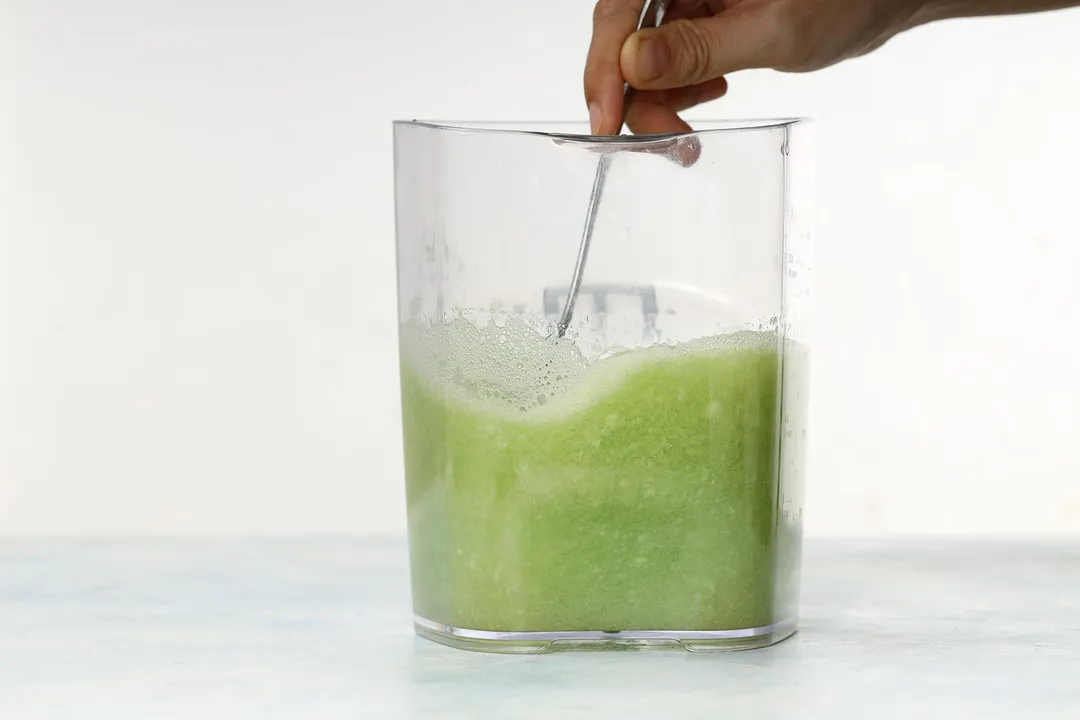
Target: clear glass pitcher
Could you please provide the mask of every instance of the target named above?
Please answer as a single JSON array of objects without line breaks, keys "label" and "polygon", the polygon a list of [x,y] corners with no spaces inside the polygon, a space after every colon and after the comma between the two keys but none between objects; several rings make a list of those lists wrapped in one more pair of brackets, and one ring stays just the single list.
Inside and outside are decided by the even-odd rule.
[{"label": "clear glass pitcher", "polygon": [[[680,136],[599,138],[576,134],[567,126],[394,124],[402,404],[413,605],[416,632],[439,642],[469,649],[523,653],[578,648],[662,645],[698,650],[762,647],[791,635],[797,624],[809,355],[809,211],[812,207],[809,128],[804,120],[704,123],[697,132]],[[572,323],[562,338],[555,328],[566,301],[600,156],[607,152],[608,170]]]}]

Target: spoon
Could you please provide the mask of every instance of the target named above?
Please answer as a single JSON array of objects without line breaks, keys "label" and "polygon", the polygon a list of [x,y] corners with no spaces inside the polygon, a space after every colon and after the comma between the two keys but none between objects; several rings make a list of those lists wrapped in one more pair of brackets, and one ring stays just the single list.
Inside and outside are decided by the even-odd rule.
[{"label": "spoon", "polygon": [[[563,337],[570,324],[579,293],[597,216],[603,193],[607,175],[610,166],[612,153],[601,153],[593,183],[585,222],[580,242],[579,249],[565,304],[556,325],[559,338]],[[636,30],[658,27],[662,22],[670,0],[646,0]],[[628,84],[624,84],[624,97],[621,122],[616,134],[621,134],[629,105],[635,90]]]}]

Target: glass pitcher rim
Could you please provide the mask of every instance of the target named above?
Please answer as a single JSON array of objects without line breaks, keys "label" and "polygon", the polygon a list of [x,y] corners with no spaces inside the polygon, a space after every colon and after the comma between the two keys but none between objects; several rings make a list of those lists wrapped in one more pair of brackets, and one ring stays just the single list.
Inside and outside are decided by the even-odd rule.
[{"label": "glass pitcher rim", "polygon": [[617,135],[599,136],[586,133],[575,133],[548,131],[541,128],[547,127],[588,126],[584,121],[440,121],[417,119],[392,121],[394,127],[414,127],[455,134],[537,136],[571,142],[580,142],[588,144],[617,143],[645,143],[705,135],[738,133],[779,130],[814,122],[810,117],[793,116],[792,117],[732,119],[719,120],[713,119],[691,120],[701,126],[688,132],[645,135]]}]

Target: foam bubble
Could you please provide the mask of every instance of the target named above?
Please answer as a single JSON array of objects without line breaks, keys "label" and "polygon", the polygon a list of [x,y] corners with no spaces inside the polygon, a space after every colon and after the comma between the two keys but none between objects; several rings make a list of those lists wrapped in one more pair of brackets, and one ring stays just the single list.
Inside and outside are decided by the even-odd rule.
[{"label": "foam bubble", "polygon": [[660,344],[638,349],[610,349],[591,361],[584,356],[572,338],[558,338],[544,321],[516,314],[456,313],[447,318],[406,323],[401,329],[402,359],[437,388],[461,399],[510,413],[545,418],[572,414],[616,389],[629,376],[646,364],[684,356],[746,351],[777,351],[777,336],[773,333],[746,331],[715,336],[677,344]]},{"label": "foam bubble", "polygon": [[402,348],[408,359],[417,369],[440,385],[450,386],[472,398],[486,398],[501,406],[523,412],[545,403],[564,389],[569,380],[585,371],[587,362],[571,339],[543,332],[536,322],[518,314],[497,317],[494,322],[474,322],[473,318],[457,316],[443,322],[439,321],[408,324],[402,328]]}]

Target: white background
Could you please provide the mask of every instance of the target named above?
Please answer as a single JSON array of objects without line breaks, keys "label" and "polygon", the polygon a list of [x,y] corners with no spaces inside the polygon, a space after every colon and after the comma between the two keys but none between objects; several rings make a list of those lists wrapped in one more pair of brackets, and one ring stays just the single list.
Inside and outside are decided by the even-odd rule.
[{"label": "white background", "polygon": [[[360,0],[0,0],[0,532],[400,532],[404,527],[396,371],[390,121],[395,118],[584,119],[579,80],[592,11],[588,0],[375,2]],[[902,36],[871,57],[806,77],[751,72],[732,76],[730,96],[698,112],[699,117],[807,115],[818,120],[817,330],[807,522],[810,533],[923,532],[985,534],[1080,533],[1080,178],[1080,11],[1045,16],[942,24]]]}]

